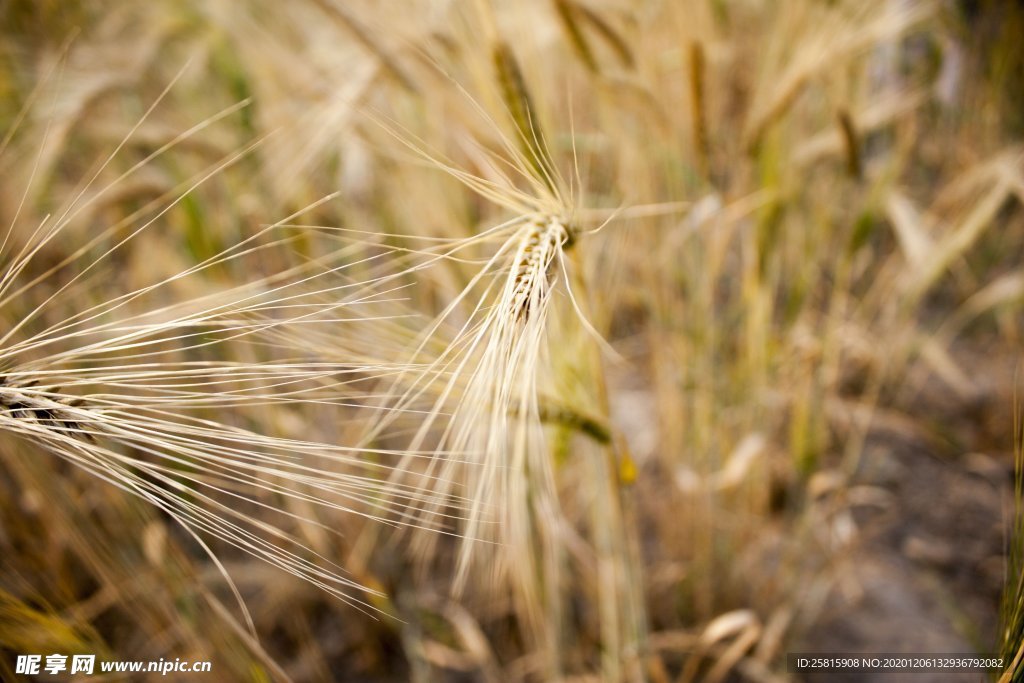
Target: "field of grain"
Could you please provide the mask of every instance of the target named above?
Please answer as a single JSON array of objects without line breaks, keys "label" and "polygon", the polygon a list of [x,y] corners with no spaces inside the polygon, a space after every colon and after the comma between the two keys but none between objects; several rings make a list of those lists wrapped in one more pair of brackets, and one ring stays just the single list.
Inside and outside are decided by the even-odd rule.
[{"label": "field of grain", "polygon": [[[402,3],[332,0],[3,0],[0,12],[0,677],[4,680],[489,682],[904,681],[905,674],[791,671],[787,653],[928,653],[1001,656],[989,673],[924,674],[923,681],[1024,680],[1024,407],[1024,4],[1007,0],[412,0]],[[101,673],[99,662],[210,662],[211,672]],[[45,669],[49,656],[95,655],[95,674]]]}]

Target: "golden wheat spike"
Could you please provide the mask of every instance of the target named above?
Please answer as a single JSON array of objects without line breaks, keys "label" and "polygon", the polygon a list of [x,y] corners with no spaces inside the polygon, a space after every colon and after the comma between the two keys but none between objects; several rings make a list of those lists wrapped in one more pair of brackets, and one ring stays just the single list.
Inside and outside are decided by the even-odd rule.
[{"label": "golden wheat spike", "polygon": [[511,305],[510,316],[519,319],[528,314],[530,306],[536,299],[538,288],[546,285],[550,279],[551,271],[558,250],[571,242],[572,232],[560,218],[550,216],[540,215],[532,218],[527,222],[519,243],[509,281],[510,289],[509,297]]}]

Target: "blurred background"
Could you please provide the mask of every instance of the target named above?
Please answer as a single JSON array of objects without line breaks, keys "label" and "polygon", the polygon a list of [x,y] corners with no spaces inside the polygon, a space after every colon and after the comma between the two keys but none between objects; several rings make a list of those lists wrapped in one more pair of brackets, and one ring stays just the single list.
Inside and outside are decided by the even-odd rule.
[{"label": "blurred background", "polygon": [[[570,306],[553,309],[543,390],[556,406],[541,426],[561,512],[534,522],[557,540],[555,552],[522,559],[546,589],[540,596],[488,579],[486,555],[462,594],[450,591],[457,542],[445,536],[425,549],[411,535],[364,518],[257,491],[280,524],[321,562],[338,565],[364,586],[382,591],[364,611],[214,539],[207,539],[251,613],[251,628],[211,557],[165,513],[15,435],[0,434],[0,676],[13,681],[16,654],[62,652],[129,660],[213,660],[212,681],[832,681],[786,671],[786,652],[1001,653],[1020,679],[1024,626],[1020,481],[1024,303],[1024,3],[986,0],[582,0],[357,2],[2,0],[0,9],[0,225],[11,231],[2,255],[5,273],[42,220],[109,184],[16,278],[46,277],[0,311],[6,329],[60,288],[75,270],[50,272],[101,234],[155,220],[151,229],[117,250],[108,275],[47,305],[58,317],[172,276],[302,210],[297,240],[250,263],[228,263],[166,289],[167,301],[185,300],[332,253],[347,244],[331,227],[408,238],[467,239],[513,215],[410,150],[410,145],[468,174],[496,182],[523,103],[561,175],[572,180],[583,228],[595,228],[571,247],[584,281],[574,291],[614,354],[599,351]],[[409,323],[297,329],[291,342],[328,362],[351,359],[357,347],[395,359],[471,280],[474,264],[452,261],[410,277]],[[257,405],[224,418],[258,431],[342,445],[360,431],[365,410],[310,402]],[[242,344],[193,356],[226,362],[259,356]]]}]

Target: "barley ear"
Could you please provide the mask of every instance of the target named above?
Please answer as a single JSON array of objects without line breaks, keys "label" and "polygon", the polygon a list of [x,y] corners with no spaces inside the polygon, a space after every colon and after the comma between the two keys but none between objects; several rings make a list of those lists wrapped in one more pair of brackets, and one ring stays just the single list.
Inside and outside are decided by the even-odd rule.
[{"label": "barley ear", "polygon": [[579,16],[590,23],[599,36],[603,38],[615,54],[621,65],[627,69],[633,69],[635,65],[635,58],[626,39],[621,36],[600,14],[583,4],[575,4],[574,7]]},{"label": "barley ear", "polygon": [[595,56],[576,18],[577,6],[570,0],[553,0],[555,10],[562,26],[572,46],[583,63],[591,73],[599,73],[599,68]]},{"label": "barley ear", "polygon": [[853,120],[848,110],[844,108],[838,112],[837,117],[847,157],[848,172],[852,177],[860,179],[863,172],[858,134]]},{"label": "barley ear", "polygon": [[546,147],[538,119],[521,70],[512,50],[506,43],[499,41],[493,47],[492,55],[502,99],[516,127],[522,151],[537,177],[553,194],[557,195],[554,166]]},{"label": "barley ear", "polygon": [[709,146],[706,116],[705,89],[705,83],[706,61],[703,46],[699,41],[693,41],[690,45],[690,75],[691,107],[693,126],[694,147],[696,151],[698,167],[702,175],[707,177],[709,168]]}]

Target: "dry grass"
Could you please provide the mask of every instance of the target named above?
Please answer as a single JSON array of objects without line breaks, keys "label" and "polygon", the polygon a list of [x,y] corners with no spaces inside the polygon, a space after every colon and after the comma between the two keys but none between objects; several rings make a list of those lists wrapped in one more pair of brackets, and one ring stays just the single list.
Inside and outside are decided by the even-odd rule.
[{"label": "dry grass", "polygon": [[[786,680],[785,652],[826,643],[838,609],[853,632],[883,631],[872,570],[907,566],[908,584],[892,589],[948,608],[921,617],[947,646],[1019,653],[1019,591],[1010,574],[1002,635],[992,585],[1011,545],[973,547],[1011,525],[994,526],[1013,462],[1012,400],[1021,345],[1024,171],[1012,90],[1021,49],[997,27],[1024,20],[1017,9],[896,0],[672,3],[563,0],[410,4],[403,9],[334,0],[99,4],[82,0],[66,3],[11,2],[0,8],[0,230],[0,553],[0,672],[10,679],[16,652],[94,652],[117,659],[213,659],[217,680]],[[934,525],[914,502],[938,481],[961,483],[932,497],[952,521]],[[974,45],[968,25],[992,38]],[[849,648],[885,649],[865,638]]]}]

